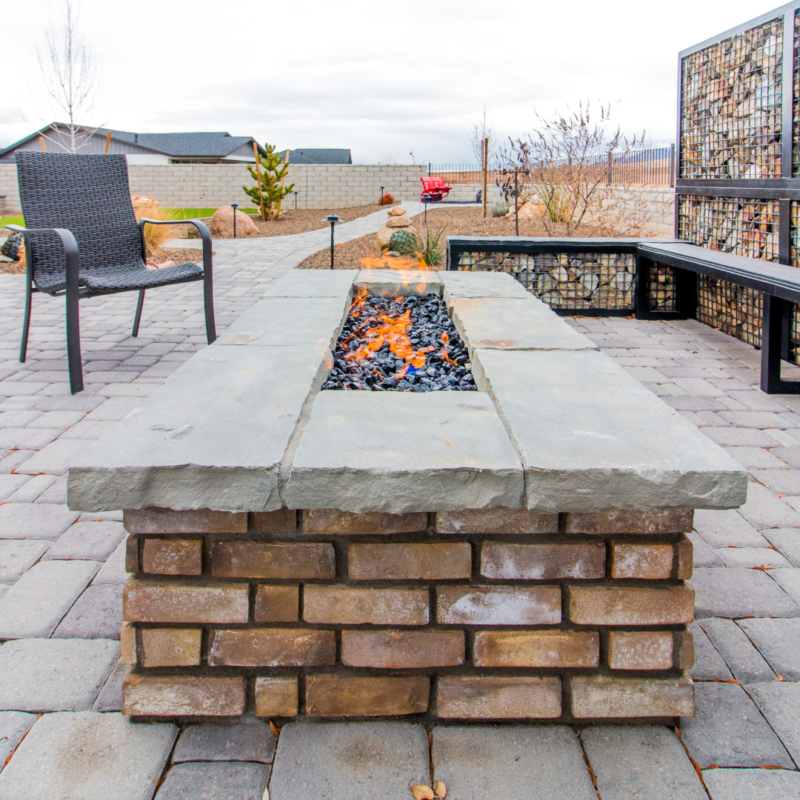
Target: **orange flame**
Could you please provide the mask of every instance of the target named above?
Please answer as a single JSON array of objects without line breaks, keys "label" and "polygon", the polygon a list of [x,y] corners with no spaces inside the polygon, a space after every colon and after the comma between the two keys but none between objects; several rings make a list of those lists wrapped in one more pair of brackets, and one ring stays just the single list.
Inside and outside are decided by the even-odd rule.
[{"label": "orange flame", "polygon": [[[345,355],[346,360],[362,361],[370,357],[388,343],[391,353],[407,362],[398,377],[404,376],[411,364],[418,370],[428,362],[425,353],[434,349],[432,346],[416,350],[411,343],[408,334],[413,324],[408,310],[398,317],[394,317],[383,314],[375,317],[381,324],[375,327],[368,328],[365,333],[366,341],[356,350]],[[356,333],[354,332],[343,344]],[[398,298],[398,302],[402,302],[402,298]],[[360,326],[357,330],[361,330],[364,326]]]},{"label": "orange flame", "polygon": [[447,352],[447,348],[449,344],[449,336],[447,332],[443,332],[440,337],[444,345],[442,349],[439,354],[439,358],[449,364],[457,367],[457,362],[452,359]]},{"label": "orange flame", "polygon": [[393,257],[382,256],[378,257],[366,257],[359,260],[365,269],[385,269],[408,270],[416,270],[429,271],[429,267],[424,262],[421,258],[417,259],[405,256],[399,256]]}]

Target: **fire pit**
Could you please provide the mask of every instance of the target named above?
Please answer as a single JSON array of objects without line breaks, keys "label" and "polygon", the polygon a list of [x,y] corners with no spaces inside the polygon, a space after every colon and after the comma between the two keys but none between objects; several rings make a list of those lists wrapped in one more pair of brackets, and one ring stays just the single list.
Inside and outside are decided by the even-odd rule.
[{"label": "fire pit", "polygon": [[344,271],[292,273],[280,280],[214,344],[192,357],[140,408],[72,464],[67,485],[70,506],[87,512],[124,508],[129,578],[124,599],[123,659],[132,666],[123,686],[123,713],[138,718],[284,717],[347,718],[411,716],[433,720],[674,721],[693,712],[691,620],[693,608],[691,541],[693,508],[734,508],[745,500],[746,475],[732,459],[505,274]]}]

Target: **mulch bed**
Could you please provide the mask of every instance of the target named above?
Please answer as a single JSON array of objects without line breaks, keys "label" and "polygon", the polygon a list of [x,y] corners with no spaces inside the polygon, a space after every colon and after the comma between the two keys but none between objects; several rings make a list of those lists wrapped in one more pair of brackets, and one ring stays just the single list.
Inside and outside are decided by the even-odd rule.
[{"label": "mulch bed", "polygon": [[[376,204],[370,205],[326,210],[322,209],[285,209],[278,220],[261,221],[256,215],[249,215],[260,231],[260,237],[248,237],[253,238],[281,236],[307,232],[328,227],[322,220],[330,214],[336,214],[343,222],[349,222],[387,207]],[[214,236],[215,239],[232,237]]]},{"label": "mulch bed", "polygon": [[[476,207],[444,207],[428,208],[428,226],[432,234],[444,228],[443,238],[449,235],[478,236],[515,236],[515,226],[513,218],[488,216],[484,219],[482,208]],[[376,243],[374,233],[350,242],[335,246],[334,269],[362,269],[361,259],[381,255]],[[298,269],[330,269],[330,250],[326,249],[308,258],[299,265]],[[533,237],[547,237],[548,234],[540,220],[520,220],[519,229],[520,236]],[[425,237],[424,214],[415,218],[415,227]],[[593,229],[577,230],[576,236],[596,236],[597,232]],[[445,265],[441,264],[432,268],[436,270],[443,270]],[[391,269],[391,263],[387,260],[386,267]]]}]

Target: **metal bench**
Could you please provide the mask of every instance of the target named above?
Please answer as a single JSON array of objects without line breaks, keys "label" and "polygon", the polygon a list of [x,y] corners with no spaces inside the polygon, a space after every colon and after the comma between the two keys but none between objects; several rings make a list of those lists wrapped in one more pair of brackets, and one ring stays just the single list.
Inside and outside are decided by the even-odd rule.
[{"label": "metal bench", "polygon": [[450,183],[439,177],[420,177],[423,187],[423,189],[420,195],[422,201],[427,194],[429,200],[435,201],[439,201],[446,197],[453,188]]}]

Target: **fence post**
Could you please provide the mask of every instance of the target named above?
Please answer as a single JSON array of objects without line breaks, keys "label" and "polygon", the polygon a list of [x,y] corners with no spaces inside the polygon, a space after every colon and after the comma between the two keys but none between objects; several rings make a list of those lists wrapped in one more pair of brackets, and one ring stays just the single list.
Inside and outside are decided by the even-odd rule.
[{"label": "fence post", "polygon": [[489,140],[488,137],[484,139],[483,146],[483,217],[487,218],[488,170]]},{"label": "fence post", "polygon": [[607,184],[610,185],[612,184],[612,173],[613,155],[610,151],[608,154],[607,177]]},{"label": "fence post", "polygon": [[669,168],[670,172],[669,177],[669,184],[670,188],[675,188],[675,163],[676,145],[671,143],[670,147],[670,151]]}]

